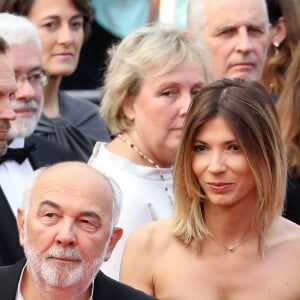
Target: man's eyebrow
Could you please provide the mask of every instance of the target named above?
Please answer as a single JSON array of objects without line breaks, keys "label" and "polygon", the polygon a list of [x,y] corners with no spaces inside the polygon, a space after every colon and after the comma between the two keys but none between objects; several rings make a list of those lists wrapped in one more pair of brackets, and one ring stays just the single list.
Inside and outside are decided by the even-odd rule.
[{"label": "man's eyebrow", "polygon": [[97,213],[93,211],[84,211],[80,212],[80,215],[83,216],[94,218],[98,220],[99,221],[103,220],[102,219],[101,216]]},{"label": "man's eyebrow", "polygon": [[56,203],[50,200],[46,200],[42,201],[39,205],[39,210],[45,206],[49,206],[56,209],[60,209],[60,206]]},{"label": "man's eyebrow", "polygon": [[[40,210],[45,206],[49,206],[55,209],[60,210],[61,208],[58,204],[50,200],[43,200],[39,205],[39,210]],[[102,220],[101,216],[97,213],[93,211],[82,211],[78,214],[81,216],[84,216],[94,218],[100,221]]]}]

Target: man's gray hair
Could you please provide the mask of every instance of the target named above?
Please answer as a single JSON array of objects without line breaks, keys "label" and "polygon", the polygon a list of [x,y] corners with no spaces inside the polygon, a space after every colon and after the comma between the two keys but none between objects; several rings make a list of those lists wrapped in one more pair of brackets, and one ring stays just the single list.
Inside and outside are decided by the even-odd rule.
[{"label": "man's gray hair", "polygon": [[36,26],[25,17],[11,14],[7,13],[0,13],[0,36],[2,36],[9,45],[15,45],[22,44],[29,41],[33,41],[35,43],[39,50],[41,50],[41,43],[38,32]]}]

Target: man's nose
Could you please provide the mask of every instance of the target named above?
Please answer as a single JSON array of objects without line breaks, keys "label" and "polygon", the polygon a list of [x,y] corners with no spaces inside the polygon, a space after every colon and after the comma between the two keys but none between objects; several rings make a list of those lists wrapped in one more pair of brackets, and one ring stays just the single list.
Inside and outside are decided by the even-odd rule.
[{"label": "man's nose", "polygon": [[35,89],[30,82],[26,79],[25,79],[20,82],[20,84],[18,81],[18,87],[16,92],[15,93],[15,99],[18,100],[22,100],[22,101],[26,100],[30,101],[29,100],[35,99],[37,93]]},{"label": "man's nose", "polygon": [[57,225],[59,226],[57,234],[55,240],[55,242],[61,246],[65,247],[72,246],[76,243],[76,237],[74,224],[71,220],[65,219],[67,220],[63,220]]},{"label": "man's nose", "polygon": [[247,28],[243,27],[244,28],[240,28],[238,32],[237,39],[236,50],[242,52],[242,53],[246,53],[252,50],[253,49],[253,45],[251,37],[248,32]]}]

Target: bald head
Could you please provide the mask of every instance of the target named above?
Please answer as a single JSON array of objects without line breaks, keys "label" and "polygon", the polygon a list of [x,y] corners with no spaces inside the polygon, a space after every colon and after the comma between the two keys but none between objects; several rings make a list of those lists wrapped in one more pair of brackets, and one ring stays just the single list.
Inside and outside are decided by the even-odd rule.
[{"label": "bald head", "polygon": [[[44,199],[51,193],[55,192],[63,197],[67,195],[75,199],[84,198],[88,201],[91,199],[97,199],[100,206],[103,201],[110,205],[112,209],[112,220],[113,224],[117,223],[119,217],[120,205],[118,193],[119,193],[118,188],[114,182],[98,171],[85,163],[79,162],[62,162],[49,167],[42,168],[34,172],[30,179],[27,187],[24,193],[24,199],[23,206],[26,215],[33,201]],[[57,201],[60,199],[54,199]]]},{"label": "bald head", "polygon": [[210,74],[213,79],[232,78],[239,78],[253,80],[261,80],[262,71],[270,41],[268,15],[265,0],[190,0],[188,12],[188,24],[189,30],[195,34],[207,49],[210,57],[209,65]]}]

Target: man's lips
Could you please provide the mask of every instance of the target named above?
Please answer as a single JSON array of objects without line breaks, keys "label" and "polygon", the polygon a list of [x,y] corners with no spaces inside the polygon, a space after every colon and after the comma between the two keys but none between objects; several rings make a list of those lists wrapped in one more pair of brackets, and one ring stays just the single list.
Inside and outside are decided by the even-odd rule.
[{"label": "man's lips", "polygon": [[56,257],[50,256],[52,257],[48,257],[49,259],[58,261],[68,263],[76,263],[80,262],[80,260],[76,258],[60,257]]},{"label": "man's lips", "polygon": [[238,63],[235,63],[230,65],[231,68],[251,68],[255,67],[255,64],[251,62],[242,62]]},{"label": "man's lips", "polygon": [[34,114],[36,111],[36,109],[35,108],[31,108],[25,107],[27,108],[20,108],[14,109],[15,113],[17,114],[28,115],[26,114],[30,115]]}]

